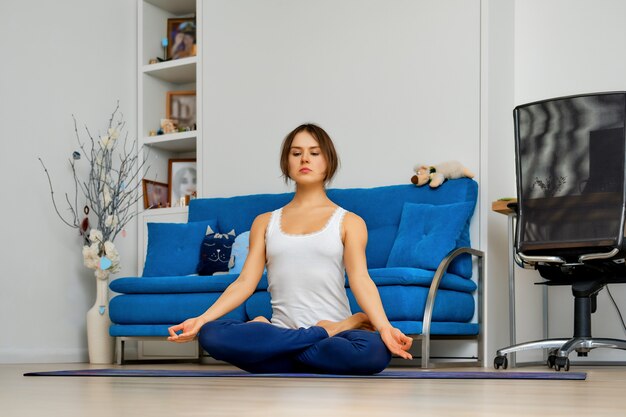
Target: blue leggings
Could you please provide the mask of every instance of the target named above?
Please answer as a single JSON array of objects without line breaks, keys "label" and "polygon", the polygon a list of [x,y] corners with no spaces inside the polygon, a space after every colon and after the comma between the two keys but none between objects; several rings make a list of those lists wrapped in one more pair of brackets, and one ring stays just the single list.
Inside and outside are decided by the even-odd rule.
[{"label": "blue leggings", "polygon": [[213,358],[227,362],[251,373],[310,373],[367,375],[381,372],[389,363],[392,356],[377,333],[363,330],[348,330],[331,337],[322,327],[314,326],[309,328],[287,329],[263,322],[244,322],[237,320],[216,320],[204,325],[199,334],[199,343]]}]

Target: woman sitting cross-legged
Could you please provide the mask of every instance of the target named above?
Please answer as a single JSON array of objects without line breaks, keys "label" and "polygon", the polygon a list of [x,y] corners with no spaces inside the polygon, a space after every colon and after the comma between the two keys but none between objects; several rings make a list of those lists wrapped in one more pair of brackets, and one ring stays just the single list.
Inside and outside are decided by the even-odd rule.
[{"label": "woman sitting cross-legged", "polygon": [[[292,131],[283,142],[280,165],[286,181],[294,180],[296,189],[293,199],[283,208],[257,216],[251,228],[249,253],[240,275],[204,314],[169,328],[170,342],[190,342],[197,336],[203,349],[216,359],[225,361],[252,373],[291,373],[372,374],[380,372],[388,365],[392,353],[409,360],[412,339],[391,325],[386,317],[378,291],[368,273],[365,254],[367,231],[364,221],[358,216],[334,204],[326,195],[325,186],[332,178],[338,166],[338,158],[332,141],[324,130],[312,124],[304,124]],[[269,290],[271,296],[272,314],[271,322],[261,316],[248,322],[218,319],[240,305],[255,291],[266,266]],[[345,271],[354,295],[364,313],[351,314],[345,287]]]}]

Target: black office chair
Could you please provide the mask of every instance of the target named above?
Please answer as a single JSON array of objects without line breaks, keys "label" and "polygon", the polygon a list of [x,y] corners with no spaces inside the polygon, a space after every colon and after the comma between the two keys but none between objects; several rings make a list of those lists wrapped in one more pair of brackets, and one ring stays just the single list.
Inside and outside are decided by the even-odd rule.
[{"label": "black office chair", "polygon": [[598,293],[609,283],[626,283],[625,204],[625,144],[626,92],[614,92],[565,97],[536,102],[516,107],[514,113],[516,147],[517,213],[515,244],[515,261],[520,267],[537,269],[548,285],[571,285],[574,298],[574,333],[572,339],[550,339],[523,343],[498,350],[494,362],[495,369],[508,366],[507,354],[530,349],[548,349],[548,366],[567,371],[570,367],[569,354],[574,351],[584,357],[593,348],[613,348],[626,350],[626,340],[593,338],[591,334],[591,314],[596,311]]}]

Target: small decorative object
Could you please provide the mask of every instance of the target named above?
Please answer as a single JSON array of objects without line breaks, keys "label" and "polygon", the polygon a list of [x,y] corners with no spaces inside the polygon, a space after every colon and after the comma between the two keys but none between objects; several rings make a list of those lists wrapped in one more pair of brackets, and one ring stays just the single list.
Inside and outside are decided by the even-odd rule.
[{"label": "small decorative object", "polygon": [[167,22],[167,29],[168,37],[165,41],[164,47],[167,52],[166,59],[178,59],[196,55],[196,30],[195,17],[189,18],[169,18]]},{"label": "small decorative object", "polygon": [[161,128],[163,133],[166,134],[170,133],[174,133],[177,131],[176,128],[176,121],[168,117],[169,118],[163,119],[161,119]]},{"label": "small decorative object", "polygon": [[171,119],[175,119],[178,123],[178,128],[192,128],[196,123],[196,90],[189,90],[187,91],[171,91],[167,92],[166,105],[166,118]]},{"label": "small decorative object", "polygon": [[149,60],[149,64],[152,65],[152,64],[156,64],[160,61],[158,59],[154,58],[153,58]]},{"label": "small decorative object", "polygon": [[168,182],[170,186],[170,196],[169,200],[172,206],[185,206],[187,203],[186,196],[190,196],[197,192],[197,182],[196,159],[169,159]]},{"label": "small decorative object", "polygon": [[169,193],[168,184],[158,182],[150,180],[144,179],[142,181],[143,188],[144,204],[144,209],[159,208],[163,208],[168,206],[168,199]]},{"label": "small decorative object", "polygon": [[464,177],[473,178],[474,174],[457,161],[450,161],[431,166],[417,165],[414,168],[415,175],[411,178],[411,182],[417,186],[421,186],[427,184],[432,188],[435,188],[439,186],[447,179],[455,179]]},{"label": "small decorative object", "polygon": [[168,58],[168,44],[169,42],[167,37],[163,37],[165,38],[161,38],[161,45],[163,49],[163,57],[156,57],[157,62],[163,62],[171,60],[171,58]]},{"label": "small decorative object", "polygon": [[157,131],[155,130],[150,130],[149,132],[149,136],[155,136],[157,135]]},{"label": "small decorative object", "polygon": [[200,251],[200,258],[197,270],[199,275],[213,275],[220,272],[227,272],[234,264],[231,263],[231,254],[232,248],[236,235],[233,229],[227,234],[215,233],[209,226],[206,235],[203,240]]},{"label": "small decorative object", "polygon": [[[80,150],[72,153],[69,162],[75,185],[75,196],[65,195],[69,217],[61,215],[55,199],[53,186],[50,174],[43,161],[39,158],[48,180],[53,206],[57,215],[66,225],[79,231],[83,247],[82,252],[85,266],[93,270],[97,281],[97,291],[95,303],[87,314],[87,326],[89,357],[91,364],[109,364],[113,362],[114,341],[109,335],[109,327],[111,323],[108,312],[108,279],[111,273],[119,272],[120,266],[119,254],[113,242],[116,237],[136,214],[133,210],[139,197],[136,186],[129,187],[125,185],[138,183],[144,168],[144,162],[139,161],[133,153],[136,146],[136,140],[129,144],[126,136],[119,140],[125,125],[118,103],[110,117],[106,133],[94,138],[89,129],[84,127],[89,138],[86,142],[81,139],[74,117],[74,129]],[[79,205],[79,199],[82,195],[86,205]],[[86,167],[78,166],[84,159]],[[85,217],[80,218],[80,206]]]}]

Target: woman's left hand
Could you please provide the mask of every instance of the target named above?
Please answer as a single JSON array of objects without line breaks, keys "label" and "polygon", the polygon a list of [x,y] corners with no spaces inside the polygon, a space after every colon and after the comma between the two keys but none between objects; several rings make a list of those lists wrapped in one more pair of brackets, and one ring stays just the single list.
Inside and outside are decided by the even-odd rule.
[{"label": "woman's left hand", "polygon": [[380,330],[379,331],[382,340],[391,353],[396,355],[405,359],[412,359],[412,355],[408,351],[411,347],[413,339],[403,334],[399,329],[392,327],[387,327]]}]

